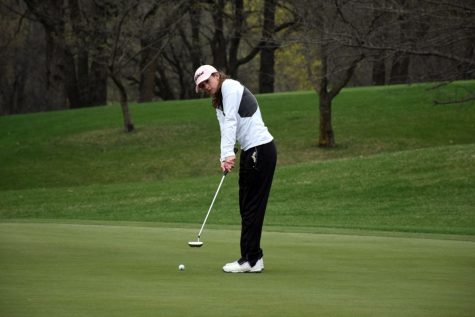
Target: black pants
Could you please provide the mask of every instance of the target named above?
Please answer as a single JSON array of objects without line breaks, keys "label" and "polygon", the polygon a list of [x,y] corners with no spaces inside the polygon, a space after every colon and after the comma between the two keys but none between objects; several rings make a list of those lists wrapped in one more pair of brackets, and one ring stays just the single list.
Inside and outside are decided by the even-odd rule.
[{"label": "black pants", "polygon": [[263,256],[263,252],[260,246],[261,235],[267,203],[271,187],[277,159],[277,153],[274,141],[255,147],[241,153],[240,160],[239,183],[239,201],[242,224],[240,245],[241,251],[241,261],[249,261],[250,265],[254,266],[257,261]]}]

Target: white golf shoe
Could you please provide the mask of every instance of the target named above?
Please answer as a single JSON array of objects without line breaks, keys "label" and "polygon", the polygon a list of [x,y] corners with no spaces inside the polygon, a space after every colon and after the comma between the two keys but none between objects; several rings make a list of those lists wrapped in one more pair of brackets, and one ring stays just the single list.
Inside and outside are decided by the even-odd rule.
[{"label": "white golf shoe", "polygon": [[260,258],[253,267],[252,266],[249,272],[254,273],[259,273],[263,271],[264,269],[264,265],[263,258]]},{"label": "white golf shoe", "polygon": [[258,271],[260,272],[264,270],[264,264],[263,257],[261,258],[256,262],[255,266],[251,268],[252,271],[252,269],[256,270],[260,270]]},{"label": "white golf shoe", "polygon": [[251,268],[251,267],[247,261],[240,263],[238,260],[233,262],[225,264],[223,267],[223,271],[229,273],[242,273],[249,272]]},{"label": "white golf shoe", "polygon": [[252,268],[249,263],[250,262],[245,261],[245,262],[241,261],[241,263],[239,260],[229,263],[225,264],[223,267],[223,271],[229,273],[247,273],[245,272],[254,273],[259,273],[263,271],[264,267],[263,259],[261,257]]}]

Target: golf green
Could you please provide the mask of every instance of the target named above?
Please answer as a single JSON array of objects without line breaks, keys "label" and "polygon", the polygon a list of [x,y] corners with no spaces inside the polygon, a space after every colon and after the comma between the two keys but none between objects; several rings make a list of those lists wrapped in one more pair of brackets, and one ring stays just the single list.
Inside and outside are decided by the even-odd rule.
[{"label": "golf green", "polygon": [[[221,265],[238,257],[239,230],[232,229],[208,228],[203,234],[204,247],[200,248],[189,248],[187,242],[196,238],[196,229],[167,227],[163,225],[97,223],[41,223],[14,222],[0,224],[0,316],[88,316],[300,316],[474,316],[475,303],[475,242],[445,238],[441,236],[429,236],[410,234],[379,235],[375,233],[367,234],[308,233],[274,232],[268,227],[263,236],[265,271],[261,274],[226,274],[221,271]],[[185,271],[178,271],[178,264],[185,264]]]}]

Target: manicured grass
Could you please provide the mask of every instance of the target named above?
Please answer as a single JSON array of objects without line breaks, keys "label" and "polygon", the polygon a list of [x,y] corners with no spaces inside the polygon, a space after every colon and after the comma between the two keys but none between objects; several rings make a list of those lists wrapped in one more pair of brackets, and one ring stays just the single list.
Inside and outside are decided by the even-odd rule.
[{"label": "manicured grass", "polygon": [[[475,309],[475,242],[400,235],[396,237],[270,232],[264,233],[265,271],[261,274],[236,275],[221,273],[221,265],[236,256],[239,231],[207,229],[204,236],[205,245],[200,249],[188,248],[187,241],[195,238],[196,230],[136,225],[94,224],[2,223],[0,229],[0,315],[12,317],[21,316],[208,316],[297,316],[472,316]],[[186,264],[186,271],[180,272],[177,268],[180,263]]]}]

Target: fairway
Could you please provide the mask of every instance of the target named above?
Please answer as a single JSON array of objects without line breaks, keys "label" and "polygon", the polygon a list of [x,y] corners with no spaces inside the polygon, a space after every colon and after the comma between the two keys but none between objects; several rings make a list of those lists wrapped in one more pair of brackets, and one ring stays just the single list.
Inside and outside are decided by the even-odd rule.
[{"label": "fairway", "polygon": [[[475,241],[463,241],[463,236],[442,236],[395,233],[391,236],[348,233],[313,233],[265,232],[263,238],[265,257],[265,272],[261,274],[226,274],[221,271],[222,264],[236,257],[239,231],[234,229],[208,229],[203,236],[205,244],[201,249],[189,248],[186,241],[195,238],[196,230],[187,228],[170,228],[158,225],[134,223],[79,223],[0,223],[0,316],[21,316],[385,316],[473,316],[475,307]],[[187,265],[184,273],[177,270],[180,263]]]}]

